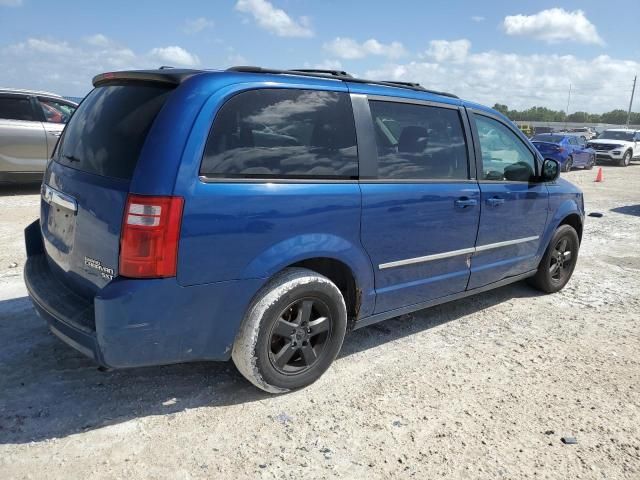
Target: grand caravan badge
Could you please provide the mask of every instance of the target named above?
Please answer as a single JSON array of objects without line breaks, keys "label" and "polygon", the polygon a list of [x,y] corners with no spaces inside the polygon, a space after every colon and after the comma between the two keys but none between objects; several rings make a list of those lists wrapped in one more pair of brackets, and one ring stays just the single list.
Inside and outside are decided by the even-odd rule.
[{"label": "grand caravan badge", "polygon": [[85,266],[87,266],[91,268],[99,271],[102,277],[108,280],[112,280],[115,275],[115,273],[113,269],[109,267],[102,265],[101,261],[85,256],[84,261]]}]

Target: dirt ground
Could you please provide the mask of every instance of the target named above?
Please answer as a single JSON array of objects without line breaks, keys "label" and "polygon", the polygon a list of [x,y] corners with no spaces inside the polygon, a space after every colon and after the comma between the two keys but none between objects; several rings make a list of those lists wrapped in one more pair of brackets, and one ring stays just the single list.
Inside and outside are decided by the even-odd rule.
[{"label": "dirt ground", "polygon": [[[336,363],[314,386],[277,397],[262,393],[245,381],[231,364],[204,363],[101,373],[93,364],[52,336],[29,304],[22,281],[24,259],[22,228],[38,215],[37,188],[0,190],[0,478],[173,478],[389,478],[576,479],[640,479],[640,248],[640,164],[628,168],[604,167],[604,184],[593,183],[597,171],[574,171],[565,175],[585,190],[587,212],[603,212],[603,218],[588,218],[577,270],[567,287],[559,294],[544,296],[521,283],[385,322],[350,334]],[[564,445],[560,437],[575,437],[578,444]]]}]

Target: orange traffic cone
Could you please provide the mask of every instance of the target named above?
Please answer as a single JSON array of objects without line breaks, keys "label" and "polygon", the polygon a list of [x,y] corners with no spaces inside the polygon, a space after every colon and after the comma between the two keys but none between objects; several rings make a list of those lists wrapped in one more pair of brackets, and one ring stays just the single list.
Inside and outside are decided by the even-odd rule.
[{"label": "orange traffic cone", "polygon": [[603,182],[603,176],[602,167],[599,167],[595,181],[596,182]]}]

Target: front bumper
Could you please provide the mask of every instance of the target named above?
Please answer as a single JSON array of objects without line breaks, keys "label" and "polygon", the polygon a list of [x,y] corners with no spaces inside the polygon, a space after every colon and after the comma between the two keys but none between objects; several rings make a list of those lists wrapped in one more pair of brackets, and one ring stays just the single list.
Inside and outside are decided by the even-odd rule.
[{"label": "front bumper", "polygon": [[117,277],[90,299],[81,297],[56,276],[50,267],[48,257],[42,246],[39,222],[35,222],[25,230],[28,257],[25,265],[24,278],[31,299],[37,311],[47,322],[52,332],[66,343],[103,366],[113,368],[137,367],[205,360],[224,361],[230,358],[233,343],[248,304],[263,283],[264,279],[254,279],[220,282],[186,287],[180,286],[174,278],[140,280]]},{"label": "front bumper", "polygon": [[602,160],[617,161],[622,159],[624,153],[623,149],[622,151],[615,150],[616,154],[613,150],[611,151],[596,150],[596,158],[600,160]]}]

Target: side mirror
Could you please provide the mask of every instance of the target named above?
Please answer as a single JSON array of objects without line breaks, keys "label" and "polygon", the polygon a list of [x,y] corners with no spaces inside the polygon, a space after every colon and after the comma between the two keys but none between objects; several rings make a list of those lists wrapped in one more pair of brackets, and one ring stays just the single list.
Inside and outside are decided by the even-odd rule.
[{"label": "side mirror", "polygon": [[542,173],[540,178],[542,182],[551,182],[557,180],[560,174],[560,165],[558,161],[554,159],[547,158],[543,161],[542,168]]}]

